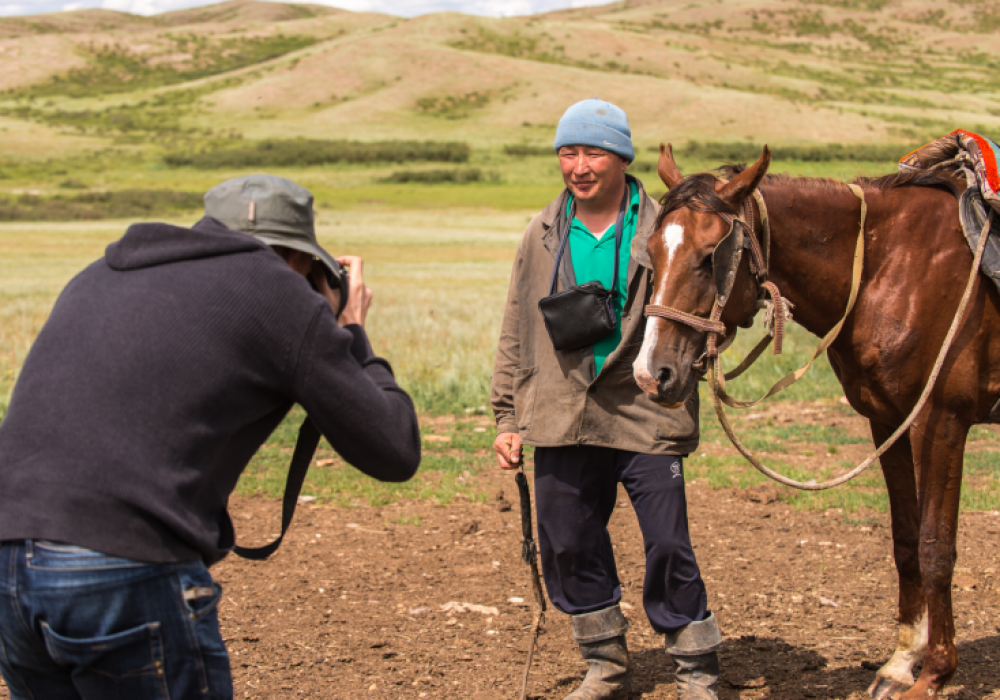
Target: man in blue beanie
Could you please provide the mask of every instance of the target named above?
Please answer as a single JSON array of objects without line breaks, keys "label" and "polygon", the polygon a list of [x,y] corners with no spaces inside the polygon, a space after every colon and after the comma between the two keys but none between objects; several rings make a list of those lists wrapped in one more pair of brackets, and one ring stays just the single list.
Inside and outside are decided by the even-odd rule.
[{"label": "man in blue beanie", "polygon": [[[632,364],[636,360],[645,329],[644,306],[650,302],[651,276],[630,253],[644,251],[660,206],[644,192],[643,184],[625,171],[635,156],[627,115],[616,105],[594,98],[571,105],[559,122],[554,143],[565,185],[561,194],[531,221],[517,249],[492,379],[492,403],[499,431],[494,446],[501,469],[521,467],[521,443],[535,446],[535,484],[539,542],[546,588],[554,607],[572,616],[574,638],[590,668],[582,684],[566,700],[626,700],[630,691],[630,671],[625,635],[628,625],[620,607],[621,589],[607,525],[616,504],[618,483],[628,492],[643,533],[646,556],[643,604],[653,630],[666,636],[667,652],[675,659],[679,700],[715,700],[719,667],[717,652],[722,640],[691,545],[687,521],[683,458],[698,447],[698,393],[680,408],[668,409],[652,403],[633,379]],[[602,294],[611,300],[614,329],[579,346],[568,342],[560,331],[560,318],[547,311],[544,320],[538,302],[554,293],[584,299],[584,292]],[[570,336],[591,323],[586,310],[569,315]]]}]

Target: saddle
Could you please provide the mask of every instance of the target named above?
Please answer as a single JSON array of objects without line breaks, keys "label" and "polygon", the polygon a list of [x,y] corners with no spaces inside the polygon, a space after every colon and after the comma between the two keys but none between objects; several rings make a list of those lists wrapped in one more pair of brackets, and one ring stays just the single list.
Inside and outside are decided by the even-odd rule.
[{"label": "saddle", "polygon": [[[988,215],[988,207],[1000,214],[1000,173],[997,168],[1000,157],[1000,147],[988,138],[959,129],[944,137],[931,142],[912,152],[900,160],[899,167],[901,171],[918,171],[943,170],[965,182],[965,188],[958,197],[962,227],[971,250],[975,251]],[[1000,232],[994,227],[982,256],[981,271],[1000,290]]]}]

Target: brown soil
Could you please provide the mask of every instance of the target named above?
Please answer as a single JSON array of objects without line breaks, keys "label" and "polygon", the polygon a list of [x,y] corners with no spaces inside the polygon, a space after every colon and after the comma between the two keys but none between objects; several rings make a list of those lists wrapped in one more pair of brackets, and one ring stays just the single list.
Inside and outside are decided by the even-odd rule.
[{"label": "brown soil", "polygon": [[[229,558],[213,570],[225,590],[222,608],[223,632],[230,650],[237,698],[288,699],[517,698],[532,615],[530,593],[526,566],[520,560],[519,509],[496,500],[488,504],[404,505],[407,518],[419,513],[420,525],[395,525],[404,507],[342,509],[303,505],[281,550],[266,564]],[[896,588],[887,515],[872,513],[847,522],[841,513],[794,512],[769,485],[743,491],[713,491],[703,482],[689,484],[691,530],[714,610],[725,636],[721,699],[862,699],[876,669],[894,649]],[[1000,588],[997,582],[1000,513],[971,513],[962,516],[953,595],[960,665],[946,695],[958,699],[1000,698]],[[611,525],[624,590],[623,601],[632,624],[629,641],[636,671],[633,698],[675,699],[671,665],[663,651],[663,640],[652,632],[641,608],[643,565],[641,537],[627,498],[622,493]],[[544,622],[529,685],[529,698],[562,699],[586,672],[571,641],[569,618],[551,608]],[[242,543],[264,543],[278,527],[280,505],[275,499],[235,499],[232,509]],[[479,478],[489,481],[491,492],[517,501],[512,475],[496,472]],[[450,602],[496,607],[496,612],[455,612],[442,609]]]}]

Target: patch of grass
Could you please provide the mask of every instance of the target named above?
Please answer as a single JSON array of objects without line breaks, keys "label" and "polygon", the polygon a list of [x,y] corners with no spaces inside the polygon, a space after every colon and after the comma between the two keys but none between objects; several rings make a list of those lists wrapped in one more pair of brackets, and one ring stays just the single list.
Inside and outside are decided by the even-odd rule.
[{"label": "patch of grass", "polygon": [[465,183],[478,182],[488,179],[480,169],[454,169],[448,170],[439,169],[435,170],[407,171],[397,171],[384,178],[380,178],[380,182],[395,183],[420,183],[429,184],[452,183]]},{"label": "patch of grass", "polygon": [[[882,144],[832,144],[769,146],[774,160],[802,161],[807,162],[852,161],[897,161],[913,149],[908,145]],[[744,162],[753,161],[760,157],[764,144],[744,142],[704,142],[692,141],[677,151],[685,157],[730,162]]]},{"label": "patch of grass", "polygon": [[420,97],[416,103],[418,111],[428,115],[449,119],[467,119],[472,109],[481,109],[487,106],[491,100],[491,94],[483,92],[474,91],[457,96],[431,97]]},{"label": "patch of grass", "polygon": [[148,98],[137,101],[126,101],[103,108],[68,109],[59,107],[39,106],[33,99],[26,104],[18,102],[11,106],[0,108],[0,115],[66,128],[80,135],[88,134],[107,137],[116,137],[119,142],[170,144],[180,139],[186,142],[214,136],[217,141],[222,138],[240,138],[241,134],[233,128],[216,130],[210,127],[200,127],[183,123],[185,118],[197,111],[197,101],[210,93],[240,84],[243,79],[236,77],[218,79],[196,87],[181,88],[157,93]]},{"label": "patch of grass", "polygon": [[[64,221],[135,217],[144,218],[200,209],[203,205],[203,194],[199,192],[188,192],[168,190],[124,190],[120,191],[91,192],[74,195],[59,195],[48,197],[27,194],[11,197],[0,196],[0,221]],[[78,187],[83,183],[77,183],[69,187]]]},{"label": "patch of grass", "polygon": [[[318,502],[347,507],[362,505],[381,506],[402,501],[421,501],[444,505],[455,501],[486,502],[488,498],[485,488],[478,485],[477,476],[492,466],[492,458],[481,445],[487,441],[491,446],[496,431],[474,433],[468,420],[434,428],[439,437],[454,437],[454,444],[425,441],[420,469],[414,478],[405,483],[383,483],[365,475],[336,457],[324,440],[303,486],[302,494],[316,497]],[[280,425],[248,466],[237,486],[238,494],[280,497],[284,490],[287,468],[304,412],[297,406]],[[420,524],[411,517],[407,524]],[[463,433],[476,438],[461,437]]]},{"label": "patch of grass", "polygon": [[178,152],[164,156],[164,164],[173,167],[191,167],[201,169],[229,169],[275,167],[299,167],[335,163],[395,163],[421,161],[467,163],[471,150],[468,144],[455,142],[411,141],[379,141],[369,142],[304,139],[266,140],[224,148],[217,148],[196,153]]},{"label": "patch of grass", "polygon": [[553,156],[554,152],[552,146],[538,146],[526,144],[508,144],[503,146],[503,152],[507,155],[520,158],[527,157]]},{"label": "patch of grass", "polygon": [[448,44],[455,48],[481,53],[494,54],[544,63],[566,65],[584,69],[603,72],[649,74],[647,69],[635,71],[628,65],[612,59],[597,62],[572,58],[565,53],[565,45],[554,44],[551,35],[529,36],[517,31],[507,34],[479,27],[476,36],[468,36]]},{"label": "patch of grass", "polygon": [[286,36],[282,34],[259,37],[226,37],[217,39],[195,34],[176,36],[165,34],[164,38],[173,44],[161,54],[184,56],[178,61],[157,61],[155,56],[137,53],[119,44],[91,44],[80,46],[79,50],[88,58],[88,65],[51,78],[44,82],[25,89],[22,94],[32,97],[59,95],[77,98],[94,97],[186,82],[216,75],[267,61],[314,44],[317,38],[309,36]]}]

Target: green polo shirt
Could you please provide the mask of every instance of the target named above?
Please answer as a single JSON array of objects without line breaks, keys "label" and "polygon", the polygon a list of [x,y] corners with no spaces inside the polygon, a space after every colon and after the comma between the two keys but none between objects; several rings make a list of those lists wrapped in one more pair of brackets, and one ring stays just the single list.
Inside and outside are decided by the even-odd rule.
[{"label": "green polo shirt", "polygon": [[[570,226],[569,239],[573,269],[578,284],[599,280],[606,289],[610,289],[613,281],[615,240],[613,223],[598,239],[575,216]],[[618,295],[614,303],[619,324],[613,332],[593,345],[595,357],[595,376],[600,373],[606,359],[621,341],[621,318],[627,295],[627,277],[631,246],[635,234],[640,201],[638,187],[633,183],[628,183],[631,195],[629,204],[626,209],[619,255]],[[568,200],[566,214],[568,218],[573,199],[571,194]]]}]

